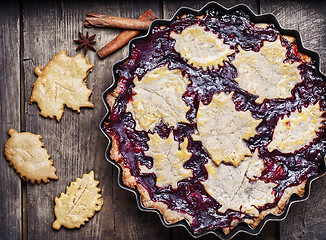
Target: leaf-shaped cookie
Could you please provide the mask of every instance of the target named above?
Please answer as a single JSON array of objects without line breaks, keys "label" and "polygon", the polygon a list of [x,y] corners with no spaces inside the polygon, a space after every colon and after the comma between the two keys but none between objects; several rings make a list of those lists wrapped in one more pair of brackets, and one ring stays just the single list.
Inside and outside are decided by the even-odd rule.
[{"label": "leaf-shaped cookie", "polygon": [[49,179],[58,179],[55,173],[57,169],[53,166],[53,162],[49,160],[50,156],[47,154],[47,150],[43,148],[44,144],[41,140],[42,140],[42,136],[33,134],[29,132],[18,133],[15,129],[10,129],[8,133],[11,137],[7,141],[5,144],[5,155],[8,160],[10,165],[19,173],[21,178],[32,183],[36,182],[41,183],[42,179],[45,183],[49,182]]},{"label": "leaf-shaped cookie", "polygon": [[30,103],[37,102],[38,106],[41,110],[40,114],[45,117],[56,118],[58,122],[62,117],[64,110],[64,105],[80,113],[80,107],[95,107],[88,99],[92,92],[86,85],[86,79],[87,75],[92,69],[94,65],[88,63],[88,59],[79,54],[74,57],[68,57],[65,50],[63,50],[50,60],[43,70],[41,66],[36,67],[34,71],[38,77],[36,81],[33,85],[33,91],[30,99]]},{"label": "leaf-shaped cookie", "polygon": [[95,213],[95,212],[100,210],[103,204],[103,199],[100,193],[101,189],[96,186],[100,183],[94,179],[94,172],[90,170],[90,173],[83,175],[82,179],[78,178],[67,187],[66,193],[61,193],[60,197],[55,197],[55,204],[54,211],[56,218],[55,222],[53,224],[53,229],[59,230],[61,226],[65,226],[65,227],[70,229],[74,228],[78,228],[91,218]]}]

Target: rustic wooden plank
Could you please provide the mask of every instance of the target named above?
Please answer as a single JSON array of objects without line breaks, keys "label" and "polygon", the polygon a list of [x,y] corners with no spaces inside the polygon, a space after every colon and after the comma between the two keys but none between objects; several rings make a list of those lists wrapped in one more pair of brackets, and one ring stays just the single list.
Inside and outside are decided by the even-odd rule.
[{"label": "rustic wooden plank", "polygon": [[[238,240],[252,239],[253,240],[273,240],[278,239],[279,226],[278,222],[268,222],[264,227],[259,235],[255,236],[249,235],[244,233],[240,233],[236,235],[233,239]],[[208,1],[183,1],[177,0],[179,1],[163,1],[163,15],[165,19],[170,19],[177,10],[181,7],[190,7],[194,9],[199,9],[203,7]],[[260,12],[260,10],[256,0],[241,1],[239,0],[234,0],[230,1],[215,1],[227,8],[229,8],[238,4],[245,4],[256,14]],[[185,229],[181,227],[171,229],[171,238],[174,239],[186,240],[187,239],[192,239]],[[207,240],[210,239],[215,239],[213,235],[207,235],[199,239]]]},{"label": "rustic wooden plank", "polygon": [[[28,185],[27,193],[28,209],[28,231],[30,239],[140,239],[150,237],[154,239],[164,238],[169,233],[160,223],[156,215],[141,212],[137,208],[134,196],[117,185],[117,170],[105,160],[104,153],[108,141],[98,129],[98,125],[106,111],[101,99],[102,92],[112,83],[111,68],[113,64],[127,55],[126,48],[103,60],[99,59],[96,53],[90,51],[87,55],[91,63],[95,64],[94,71],[88,75],[87,86],[94,91],[90,99],[95,105],[95,109],[81,109],[80,115],[66,108],[60,123],[39,116],[39,111],[36,104],[28,105],[33,83],[36,79],[33,70],[38,64],[43,66],[59,51],[66,49],[69,56],[74,56],[76,46],[72,39],[77,39],[79,31],[97,34],[95,48],[99,49],[115,37],[121,30],[93,28],[95,29],[84,29],[83,22],[87,12],[93,12],[128,17],[136,17],[149,8],[158,13],[159,3],[123,1],[98,2],[60,1],[55,2],[32,1],[23,3],[24,15],[24,41],[25,45],[24,58],[31,61],[25,61],[24,67],[26,79],[25,87],[26,103],[26,129],[42,135],[46,147],[54,162],[59,180],[39,185]],[[58,231],[53,230],[51,226],[54,220],[53,208],[54,204],[54,197],[60,194],[70,182],[92,169],[95,171],[96,177],[100,182],[104,199],[104,204],[100,212],[95,215],[93,219],[79,230],[68,230],[63,228]]]},{"label": "rustic wooden plank", "polygon": [[8,137],[8,129],[13,128],[20,131],[20,104],[21,102],[20,79],[20,9],[19,2],[14,1],[9,3],[0,2],[0,27],[1,31],[0,40],[0,47],[1,51],[0,60],[1,63],[0,68],[0,120],[1,118],[0,135],[0,185],[0,238],[4,240],[18,239],[22,239],[22,228],[21,181],[14,169],[10,167],[4,155],[4,145]]},{"label": "rustic wooden plank", "polygon": [[[108,4],[85,3],[69,2],[32,1],[23,3],[24,13],[24,41],[25,45],[24,58],[31,61],[25,61],[24,67],[26,80],[25,92],[26,112],[26,127],[29,131],[43,135],[43,141],[57,169],[58,181],[54,181],[47,184],[35,185],[28,185],[27,193],[28,209],[28,223],[29,239],[98,239],[114,235],[114,215],[112,207],[112,169],[104,158],[104,151],[108,142],[99,130],[98,125],[105,113],[105,109],[100,96],[112,79],[109,66],[117,59],[112,58],[105,61],[99,61],[96,53],[90,51],[87,55],[89,61],[95,65],[92,73],[88,75],[87,86],[94,91],[90,99],[95,105],[94,109],[81,109],[80,115],[67,108],[59,124],[54,120],[46,119],[40,116],[37,104],[28,105],[32,89],[32,85],[36,78],[33,72],[35,66],[44,65],[59,51],[66,49],[69,56],[74,56],[77,45],[73,43],[73,39],[77,39],[79,31],[86,32],[82,25],[87,10],[95,12],[99,9],[107,9],[113,6]],[[104,203],[103,208],[85,226],[78,230],[68,230],[63,228],[58,231],[53,230],[51,225],[55,219],[53,211],[55,197],[60,195],[70,183],[87,172],[94,170],[96,179],[100,181]],[[97,33],[96,42],[96,47],[103,45],[113,37],[111,33],[101,30],[95,31],[89,28],[88,32],[92,34]]]},{"label": "rustic wooden plank", "polygon": [[[274,13],[282,27],[292,29],[298,30],[300,33],[305,47],[318,52],[321,57],[321,69],[325,74],[326,70],[326,60],[325,56],[326,52],[326,1],[299,1],[287,0],[269,1],[263,0],[261,3],[261,9],[262,13]],[[288,216],[280,225],[280,239],[325,239],[326,233],[325,224],[326,226],[326,198],[325,200],[326,191],[325,187],[326,181],[325,177],[312,182],[311,197],[305,202],[292,205]]]}]

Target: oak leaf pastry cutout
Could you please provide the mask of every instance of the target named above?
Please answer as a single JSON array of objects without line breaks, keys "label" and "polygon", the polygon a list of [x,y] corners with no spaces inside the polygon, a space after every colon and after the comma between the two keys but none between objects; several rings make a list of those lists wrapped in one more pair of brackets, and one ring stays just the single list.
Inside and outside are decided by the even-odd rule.
[{"label": "oak leaf pastry cutout", "polygon": [[88,100],[93,90],[87,89],[86,80],[88,74],[92,69],[94,65],[89,63],[88,59],[79,54],[74,57],[67,57],[65,49],[53,57],[43,69],[41,66],[37,66],[34,71],[38,77],[36,81],[33,85],[33,91],[30,99],[30,103],[37,102],[38,106],[41,109],[40,114],[44,117],[49,117],[52,119],[56,118],[59,123],[60,120],[64,112],[64,105],[79,113],[81,107],[88,107],[92,108],[95,106]]},{"label": "oak leaf pastry cutout", "polygon": [[278,121],[274,131],[273,138],[268,146],[268,150],[271,152],[275,149],[281,152],[286,153],[294,152],[309,144],[311,142],[317,137],[317,133],[322,129],[324,120],[323,115],[326,112],[320,110],[320,105],[318,102],[317,104],[308,106],[301,109],[301,111],[297,110],[291,113],[290,116],[283,116],[283,118]]},{"label": "oak leaf pastry cutout", "polygon": [[94,172],[93,170],[88,174],[84,174],[82,178],[83,179],[77,178],[76,181],[71,183],[69,187],[66,188],[66,193],[61,193],[60,197],[55,197],[55,204],[54,211],[56,218],[55,222],[52,225],[54,229],[59,230],[61,226],[63,226],[70,229],[75,228],[80,228],[81,225],[85,225],[85,222],[89,221],[89,218],[93,217],[96,211],[100,210],[103,204],[103,199],[100,193],[99,193],[102,189],[96,186],[100,183],[94,179]]},{"label": "oak leaf pastry cutout", "polygon": [[5,149],[4,153],[10,164],[17,172],[23,180],[28,181],[35,184],[35,181],[40,184],[42,180],[45,183],[49,182],[49,179],[58,179],[56,173],[56,169],[53,165],[53,162],[51,161],[46,149],[42,147],[45,145],[42,141],[42,136],[33,134],[29,132],[20,133],[13,129],[9,129],[8,133],[11,137],[9,138],[5,144]]}]

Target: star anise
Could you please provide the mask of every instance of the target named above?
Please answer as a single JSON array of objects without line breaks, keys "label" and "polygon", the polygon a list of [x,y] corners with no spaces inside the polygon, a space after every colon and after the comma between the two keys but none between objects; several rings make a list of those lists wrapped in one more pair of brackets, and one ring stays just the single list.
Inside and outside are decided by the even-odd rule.
[{"label": "star anise", "polygon": [[73,41],[79,44],[81,44],[76,48],[76,52],[77,51],[84,47],[84,50],[85,56],[89,47],[92,51],[96,51],[96,49],[91,45],[96,43],[97,42],[92,40],[95,38],[96,34],[93,35],[89,37],[87,31],[86,36],[83,36],[83,34],[79,32],[80,40],[75,40]]}]

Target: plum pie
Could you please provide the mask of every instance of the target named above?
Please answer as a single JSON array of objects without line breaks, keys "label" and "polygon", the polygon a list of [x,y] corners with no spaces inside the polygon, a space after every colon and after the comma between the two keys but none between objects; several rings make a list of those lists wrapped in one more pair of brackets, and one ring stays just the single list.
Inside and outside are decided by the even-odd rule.
[{"label": "plum pie", "polygon": [[325,120],[326,116],[325,79],[309,56],[299,51],[296,38],[279,33],[279,29],[270,23],[253,23],[247,13],[239,10],[224,12],[209,8],[202,14],[196,15],[191,13],[176,17],[169,24],[154,25],[147,36],[131,43],[129,58],[118,66],[115,73],[118,77],[115,89],[105,97],[111,110],[102,128],[112,140],[109,157],[121,166],[123,183],[127,186],[138,190],[144,207],[159,210],[168,224],[185,219],[194,235],[213,230],[222,229],[225,234],[243,221],[254,229],[267,214],[281,214],[293,192],[302,197],[308,179],[320,173],[323,167],[326,141]]}]

